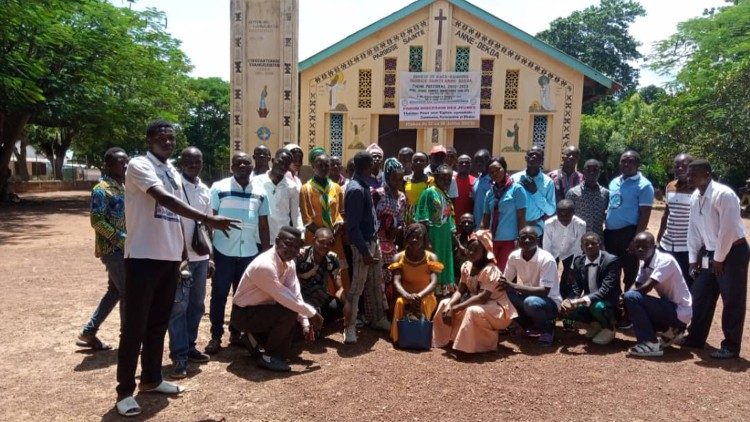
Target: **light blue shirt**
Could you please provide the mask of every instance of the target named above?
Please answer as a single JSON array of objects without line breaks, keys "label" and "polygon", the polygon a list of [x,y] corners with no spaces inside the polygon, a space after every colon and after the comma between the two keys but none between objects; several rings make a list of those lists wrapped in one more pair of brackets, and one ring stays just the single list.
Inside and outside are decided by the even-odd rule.
[{"label": "light blue shirt", "polygon": [[615,230],[630,226],[634,226],[638,224],[641,206],[645,206],[652,207],[654,199],[654,188],[650,181],[639,172],[635,175],[624,179],[622,175],[615,178],[610,182],[609,187],[610,194],[605,227],[610,230]]},{"label": "light blue shirt", "polygon": [[554,183],[550,177],[545,174],[540,170],[538,175],[532,178],[536,184],[537,190],[535,194],[530,194],[519,182],[524,178],[530,178],[524,170],[514,174],[510,177],[523,188],[527,195],[526,217],[526,221],[537,227],[539,234],[543,233],[544,222],[540,220],[546,215],[549,216],[555,215],[556,211],[555,192]]},{"label": "light blue shirt", "polygon": [[484,174],[483,176],[477,177],[472,188],[472,196],[474,199],[474,207],[473,211],[475,227],[480,227],[485,209],[484,199],[486,196],[488,191],[490,191],[492,186],[492,182],[489,174]]},{"label": "light blue shirt", "polygon": [[264,192],[259,189],[253,190],[251,182],[243,189],[233,176],[215,182],[210,189],[211,205],[212,209],[219,215],[240,220],[240,229],[233,229],[228,231],[228,237],[222,231],[214,230],[213,237],[213,247],[223,255],[234,257],[252,257],[259,253],[257,245],[261,241],[258,233],[259,227],[259,217],[269,215],[269,202]]},{"label": "light blue shirt", "polygon": [[[500,199],[499,220],[493,239],[499,241],[515,240],[518,235],[517,209],[522,209],[527,207],[527,194],[525,188],[515,183],[508,188],[508,189]],[[483,202],[484,214],[490,214],[490,224],[489,229],[492,229],[494,211],[497,201],[494,191],[491,188],[485,195],[485,199]]]}]

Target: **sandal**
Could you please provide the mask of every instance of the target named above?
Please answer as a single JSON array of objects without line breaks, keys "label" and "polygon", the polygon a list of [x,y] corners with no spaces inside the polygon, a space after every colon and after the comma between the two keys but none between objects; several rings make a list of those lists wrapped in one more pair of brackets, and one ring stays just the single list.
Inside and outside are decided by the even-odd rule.
[{"label": "sandal", "polygon": [[732,359],[738,357],[738,354],[729,350],[729,349],[722,347],[720,349],[713,352],[712,352],[710,356],[715,359]]},{"label": "sandal", "polygon": [[641,342],[632,347],[628,350],[628,354],[633,356],[644,357],[656,357],[663,356],[664,351],[660,348],[660,344],[657,342]]},{"label": "sandal", "polygon": [[140,407],[136,401],[133,396],[129,396],[117,402],[116,405],[117,412],[121,415],[126,417],[130,417],[139,415],[142,411]]},{"label": "sandal", "polygon": [[147,393],[155,393],[168,394],[172,395],[181,393],[185,391],[185,387],[180,386],[176,384],[166,381],[162,381],[157,387],[150,389],[146,390],[142,390],[142,392]]}]

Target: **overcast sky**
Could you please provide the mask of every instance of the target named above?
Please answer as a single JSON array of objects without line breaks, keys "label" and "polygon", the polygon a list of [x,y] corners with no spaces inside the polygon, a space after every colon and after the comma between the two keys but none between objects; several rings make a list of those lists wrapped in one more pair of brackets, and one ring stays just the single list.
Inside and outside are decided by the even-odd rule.
[{"label": "overcast sky", "polygon": [[[194,67],[193,75],[201,77],[217,76],[229,80],[229,0],[137,0],[133,7],[137,9],[154,7],[167,13],[168,31],[176,38],[182,40],[182,48],[188,55]],[[409,4],[412,0],[299,0],[300,6],[300,59],[304,59],[383,17]],[[547,28],[551,21],[593,4],[599,4],[599,0],[469,0],[474,4],[532,35]],[[647,12],[647,17],[637,19],[630,31],[641,43],[640,51],[645,55],[649,55],[653,43],[674,33],[679,22],[701,15],[704,9],[725,4],[723,0],[640,0]],[[661,84],[666,80],[642,67],[640,85]],[[109,0],[114,4],[127,5],[126,0]]]}]

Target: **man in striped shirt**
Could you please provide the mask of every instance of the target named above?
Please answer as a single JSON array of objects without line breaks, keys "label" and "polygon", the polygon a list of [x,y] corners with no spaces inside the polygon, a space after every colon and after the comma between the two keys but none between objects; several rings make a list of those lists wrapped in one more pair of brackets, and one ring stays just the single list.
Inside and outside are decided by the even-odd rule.
[{"label": "man in striped shirt", "polygon": [[687,239],[690,207],[690,199],[694,190],[687,182],[687,167],[693,161],[693,157],[686,153],[676,155],[673,162],[673,172],[676,179],[666,185],[666,206],[657,238],[660,249],[674,256],[678,263],[688,286],[692,290],[693,279],[690,274]]}]

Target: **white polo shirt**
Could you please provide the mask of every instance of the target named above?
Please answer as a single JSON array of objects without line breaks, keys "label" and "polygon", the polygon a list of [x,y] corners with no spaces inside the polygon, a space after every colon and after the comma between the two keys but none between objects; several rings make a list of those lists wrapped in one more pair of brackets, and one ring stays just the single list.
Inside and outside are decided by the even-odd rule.
[{"label": "white polo shirt", "polygon": [[165,189],[170,194],[182,199],[181,176],[171,164],[162,162],[149,151],[146,156],[141,156],[131,159],[126,172],[125,183],[125,210],[127,235],[125,243],[125,258],[149,259],[171,261],[181,261],[183,248],[185,246],[180,218],[177,214],[160,205],[146,192],[152,187],[159,186]]},{"label": "white polo shirt", "polygon": [[638,275],[636,281],[636,285],[644,284],[648,279],[655,279],[657,283],[654,288],[662,299],[668,300],[676,305],[676,311],[678,319],[686,324],[690,323],[692,316],[692,298],[688,287],[685,281],[678,263],[674,257],[668,253],[661,252],[657,249],[652,259],[647,266],[645,262],[641,262]]},{"label": "white polo shirt", "polygon": [[537,287],[541,286],[550,289],[548,297],[554,301],[559,309],[562,300],[559,288],[559,278],[557,270],[557,264],[553,256],[548,252],[538,247],[533,257],[528,262],[523,258],[521,249],[514,250],[509,256],[505,272],[505,277],[509,282],[516,278],[518,283],[530,287]]}]

